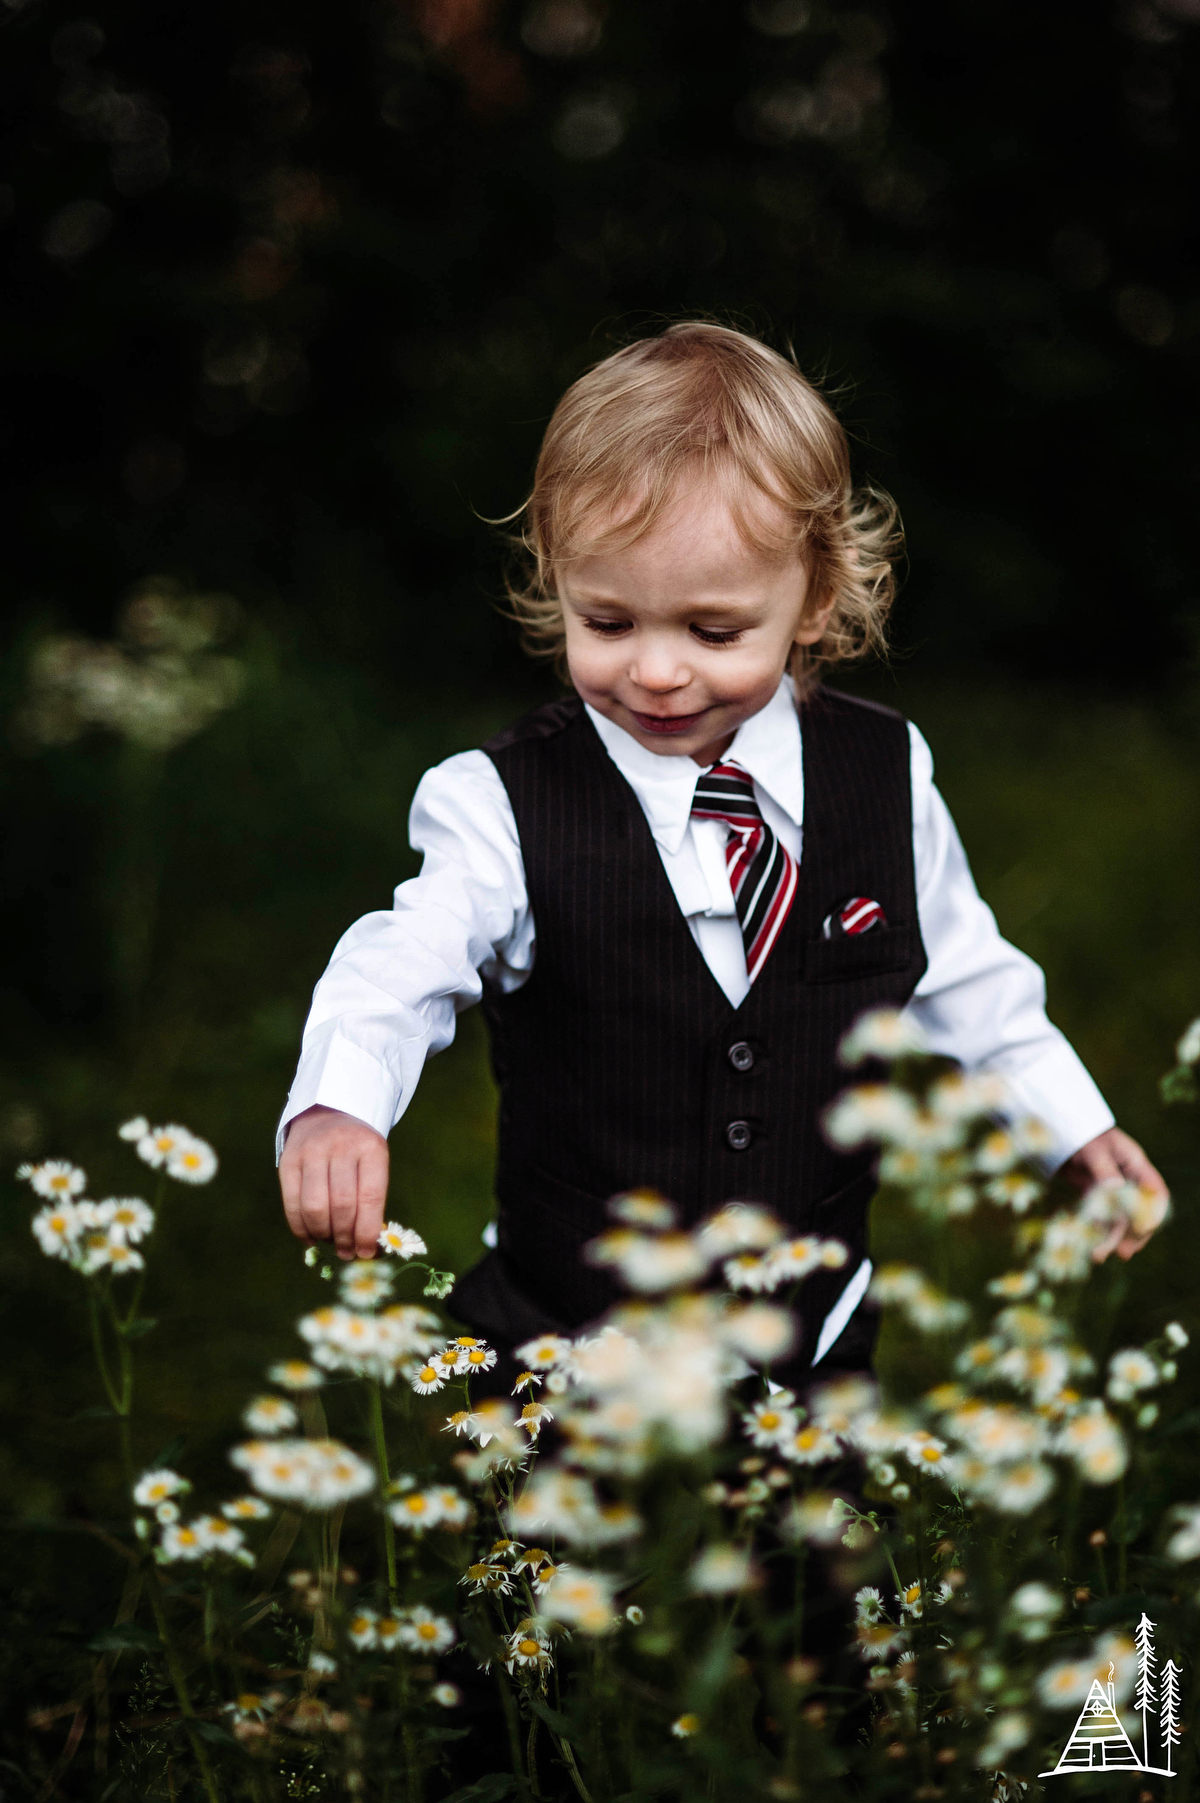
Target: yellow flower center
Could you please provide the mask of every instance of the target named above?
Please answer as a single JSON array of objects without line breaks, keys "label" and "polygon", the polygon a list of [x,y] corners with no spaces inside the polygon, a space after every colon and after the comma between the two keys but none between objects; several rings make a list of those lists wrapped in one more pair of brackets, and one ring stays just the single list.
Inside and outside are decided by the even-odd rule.
[{"label": "yellow flower center", "polygon": [[429,1622],[417,1623],[417,1637],[428,1642],[438,1637],[436,1624]]},{"label": "yellow flower center", "polygon": [[518,1652],[524,1657],[536,1657],[540,1650],[539,1643],[532,1639],[522,1639],[518,1644]]},{"label": "yellow flower center", "polygon": [[758,1417],[760,1426],[769,1431],[774,1431],[780,1424],[781,1418],[775,1411],[762,1411]]}]

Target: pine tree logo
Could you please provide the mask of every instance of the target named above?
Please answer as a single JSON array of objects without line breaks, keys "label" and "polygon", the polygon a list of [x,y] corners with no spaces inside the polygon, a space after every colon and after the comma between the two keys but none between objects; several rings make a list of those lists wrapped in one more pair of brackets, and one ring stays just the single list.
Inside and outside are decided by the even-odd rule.
[{"label": "pine tree logo", "polygon": [[[1142,1717],[1140,1757],[1129,1737],[1115,1706],[1115,1668],[1110,1663],[1106,1685],[1094,1679],[1072,1734],[1054,1769],[1039,1774],[1040,1778],[1084,1771],[1143,1772],[1173,1777],[1172,1752],[1179,1743],[1179,1669],[1169,1657],[1158,1675],[1158,1656],[1153,1642],[1154,1626],[1143,1612],[1136,1632],[1137,1682],[1134,1702]],[[1165,1764],[1151,1764],[1151,1752],[1159,1750],[1160,1743]]]}]

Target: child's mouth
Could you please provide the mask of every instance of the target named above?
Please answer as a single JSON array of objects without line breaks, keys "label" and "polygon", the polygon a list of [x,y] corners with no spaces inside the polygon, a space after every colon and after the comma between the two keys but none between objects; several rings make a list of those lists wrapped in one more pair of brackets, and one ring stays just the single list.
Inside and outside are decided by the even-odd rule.
[{"label": "child's mouth", "polygon": [[699,722],[703,717],[703,711],[684,715],[670,716],[660,716],[642,713],[630,710],[639,727],[647,733],[668,735],[685,733]]}]

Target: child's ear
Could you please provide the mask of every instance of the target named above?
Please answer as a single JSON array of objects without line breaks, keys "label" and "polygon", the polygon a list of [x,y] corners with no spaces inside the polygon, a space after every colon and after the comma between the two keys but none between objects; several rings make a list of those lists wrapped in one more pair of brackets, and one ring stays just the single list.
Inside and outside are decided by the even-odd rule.
[{"label": "child's ear", "polygon": [[818,642],[824,636],[834,605],[834,597],[830,596],[827,600],[823,600],[813,607],[811,599],[805,608],[803,619],[794,636],[794,645],[808,647]]}]

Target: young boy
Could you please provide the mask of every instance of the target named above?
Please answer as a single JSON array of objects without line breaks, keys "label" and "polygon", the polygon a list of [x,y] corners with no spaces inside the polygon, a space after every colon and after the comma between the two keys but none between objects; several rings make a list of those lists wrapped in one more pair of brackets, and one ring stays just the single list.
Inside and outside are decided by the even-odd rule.
[{"label": "young boy", "polygon": [[[423,777],[409,822],[423,871],[345,934],[316,990],[298,1071],[280,1128],[281,1182],[289,1225],[302,1240],[332,1239],[341,1258],[374,1254],[387,1190],[387,1135],[411,1100],[425,1057],[451,1042],[457,1011],[483,998],[501,1095],[497,1170],[498,1246],[455,1287],[452,1312],[504,1349],[540,1331],[576,1329],[604,1310],[614,1292],[579,1253],[603,1227],[608,1196],[647,1185],[671,1197],[690,1221],[732,1197],[766,1202],[794,1229],[835,1235],[851,1248],[847,1267],[808,1284],[801,1363],[856,1368],[870,1359],[865,1217],[874,1182],[870,1153],[838,1153],[820,1133],[821,1112],[846,1080],[835,1059],[839,1038],[866,1008],[907,1008],[934,1050],[1006,1078],[1015,1112],[1037,1114],[1050,1130],[1049,1168],[1065,1165],[1080,1185],[1115,1176],[1163,1187],[1141,1149],[1121,1131],[1078,1057],[1045,1016],[1042,972],[1002,938],[976,890],[921,735],[896,714],[819,686],[820,668],[882,644],[897,540],[889,502],[851,489],[846,438],[827,404],[788,361],[739,332],[686,323],[612,355],[569,388],[549,422],[525,516],[530,582],[513,598],[533,648],[557,652],[576,692]],[[1102,1249],[1129,1257],[1141,1243],[1119,1226]]]}]

